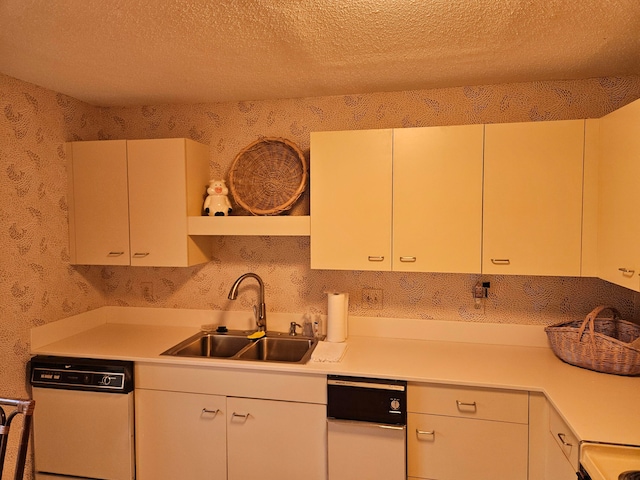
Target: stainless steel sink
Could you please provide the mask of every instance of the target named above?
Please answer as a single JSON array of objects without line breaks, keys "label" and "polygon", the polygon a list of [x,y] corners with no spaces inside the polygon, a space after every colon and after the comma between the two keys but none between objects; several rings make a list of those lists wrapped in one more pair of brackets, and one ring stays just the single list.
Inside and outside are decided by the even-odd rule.
[{"label": "stainless steel sink", "polygon": [[268,333],[266,337],[256,340],[246,338],[252,332],[238,331],[231,331],[223,333],[202,331],[194,335],[165,351],[162,355],[185,357],[191,357],[224,358],[234,360],[247,360],[275,362],[298,363],[302,364],[308,361],[318,341],[316,338],[287,336],[283,334]]},{"label": "stainless steel sink", "polygon": [[246,334],[221,334],[205,332],[199,332],[199,333],[187,339],[164,352],[163,355],[194,357],[206,357],[227,358],[232,357],[245,347],[254,341],[248,339]]},{"label": "stainless steel sink", "polygon": [[236,358],[240,360],[254,360],[280,362],[299,363],[305,363],[307,362],[317,342],[313,339],[274,337],[264,337],[243,350],[236,355]]}]

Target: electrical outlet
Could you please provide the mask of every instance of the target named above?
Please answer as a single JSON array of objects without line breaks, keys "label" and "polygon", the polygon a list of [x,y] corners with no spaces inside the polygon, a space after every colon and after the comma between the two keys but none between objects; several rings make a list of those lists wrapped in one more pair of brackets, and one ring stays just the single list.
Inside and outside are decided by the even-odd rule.
[{"label": "electrical outlet", "polygon": [[149,300],[153,299],[153,283],[151,282],[141,282],[141,294],[144,299],[148,299]]},{"label": "electrical outlet", "polygon": [[382,310],[383,306],[383,289],[364,288],[362,291],[362,308],[365,309],[378,310]]}]

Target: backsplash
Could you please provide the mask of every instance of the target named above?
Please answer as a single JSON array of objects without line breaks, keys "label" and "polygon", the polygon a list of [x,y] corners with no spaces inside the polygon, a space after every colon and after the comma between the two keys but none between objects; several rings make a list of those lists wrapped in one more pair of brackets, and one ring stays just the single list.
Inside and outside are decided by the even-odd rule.
[{"label": "backsplash", "polygon": [[[261,136],[285,137],[297,143],[308,157],[310,131],[443,125],[598,117],[640,97],[640,77],[608,78],[577,81],[542,82],[315,98],[191,105],[163,105],[122,108],[99,108],[0,74],[0,158],[2,162],[0,181],[4,198],[0,205],[0,229],[3,247],[0,274],[0,372],[3,396],[24,396],[24,367],[28,358],[29,328],[104,305],[121,305],[177,308],[250,309],[255,299],[255,290],[247,283],[236,302],[227,301],[228,288],[239,275],[252,270],[265,280],[267,309],[273,312],[326,313],[326,291],[350,292],[350,315],[397,317],[460,321],[541,324],[582,317],[600,302],[617,306],[627,318],[638,317],[637,296],[625,289],[591,278],[459,275],[310,270],[308,237],[217,237],[214,241],[214,261],[191,268],[94,267],[68,265],[67,176],[64,142],[76,140],[187,137],[211,146],[211,178],[225,178],[236,153]],[[382,310],[364,310],[361,298],[362,288],[374,288],[383,290]],[[482,309],[475,309],[470,291],[478,279],[491,282],[488,299]],[[308,198],[306,194],[292,212],[308,214]],[[152,295],[142,296],[142,284],[151,283]]]}]

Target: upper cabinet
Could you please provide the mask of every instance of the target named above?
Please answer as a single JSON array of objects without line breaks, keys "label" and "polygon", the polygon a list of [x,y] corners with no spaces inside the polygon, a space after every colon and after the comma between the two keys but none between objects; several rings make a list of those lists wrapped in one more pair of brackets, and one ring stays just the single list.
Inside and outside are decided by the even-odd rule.
[{"label": "upper cabinet", "polygon": [[311,132],[310,184],[311,220],[311,269],[391,270],[392,170],[393,129],[323,132]]},{"label": "upper cabinet", "polygon": [[581,276],[584,134],[585,120],[560,121],[485,125],[483,248],[483,273],[494,274]]},{"label": "upper cabinet", "polygon": [[584,168],[585,120],[542,122],[311,133],[311,268],[325,269],[576,276],[594,274],[595,262],[584,269],[586,255],[595,252],[595,209],[592,192],[584,189],[585,182],[593,183],[594,167]]},{"label": "upper cabinet", "polygon": [[471,273],[480,271],[481,222],[482,216],[482,157],[483,125],[327,132],[312,132],[311,140],[311,268],[334,269]]},{"label": "upper cabinet", "polygon": [[201,214],[203,197],[209,178],[208,147],[187,139],[169,139],[72,142],[68,144],[69,167],[70,250],[71,264],[152,266],[189,266],[210,260],[211,250],[207,237],[188,237],[187,217]]},{"label": "upper cabinet", "polygon": [[394,129],[393,179],[393,271],[401,271],[460,273],[480,273],[482,214],[483,125],[457,126]]},{"label": "upper cabinet", "polygon": [[598,277],[608,281],[640,292],[640,224],[637,220],[638,201],[637,196],[637,189],[640,177],[640,136],[638,132],[640,125],[640,100],[625,106],[599,119],[599,159],[600,163],[599,178],[598,270]]}]

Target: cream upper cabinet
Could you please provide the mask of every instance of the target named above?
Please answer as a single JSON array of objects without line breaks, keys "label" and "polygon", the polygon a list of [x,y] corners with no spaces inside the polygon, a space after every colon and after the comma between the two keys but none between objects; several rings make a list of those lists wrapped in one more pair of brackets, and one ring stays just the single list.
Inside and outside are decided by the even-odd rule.
[{"label": "cream upper cabinet", "polygon": [[311,212],[311,269],[391,270],[392,167],[393,129],[351,131],[311,132],[310,186]]},{"label": "cream upper cabinet", "polygon": [[208,147],[189,139],[170,139],[73,142],[69,144],[70,160],[70,244],[71,264],[155,266],[189,266],[210,260],[210,249],[207,237],[188,237],[187,216],[200,215],[204,192],[209,179]]},{"label": "cream upper cabinet", "polygon": [[432,127],[397,129],[393,131],[393,249],[392,270],[399,271],[462,273],[481,273],[482,209],[483,125]]},{"label": "cream upper cabinet", "polygon": [[583,180],[584,120],[485,125],[483,254],[482,271],[487,274],[509,274],[571,276],[581,276],[581,260]]},{"label": "cream upper cabinet", "polygon": [[480,273],[482,213],[482,157],[483,125],[329,132],[313,132],[311,136],[311,268],[330,269],[472,273]]},{"label": "cream upper cabinet", "polygon": [[71,264],[130,265],[129,236],[129,213],[127,175],[127,156],[125,139],[113,141],[97,141],[75,142],[67,144],[67,151],[70,158],[69,169],[69,215]]},{"label": "cream upper cabinet", "polygon": [[131,265],[148,266],[186,266],[205,262],[210,259],[210,245],[204,237],[188,237],[187,232],[187,216],[201,214],[204,195],[209,179],[209,150],[207,146],[187,139],[153,139],[127,141],[129,181],[129,205],[131,249]]},{"label": "cream upper cabinet", "polygon": [[640,136],[637,131],[640,124],[640,101],[635,101],[599,119],[600,154],[599,187],[598,261],[598,277],[608,281],[640,292],[640,224],[637,220],[637,188],[640,177]]}]

